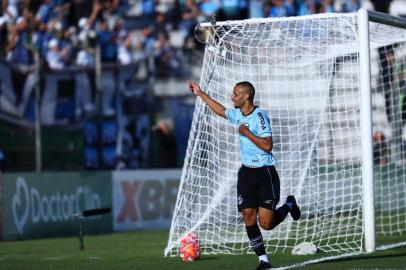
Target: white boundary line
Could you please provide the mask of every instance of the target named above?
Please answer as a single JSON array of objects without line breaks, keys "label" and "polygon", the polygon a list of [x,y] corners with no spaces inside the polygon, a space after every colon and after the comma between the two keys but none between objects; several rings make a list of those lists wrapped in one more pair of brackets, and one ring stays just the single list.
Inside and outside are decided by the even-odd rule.
[{"label": "white boundary line", "polygon": [[406,241],[402,242],[392,244],[382,245],[376,248],[378,250],[385,250],[398,247],[402,246],[406,246]]},{"label": "white boundary line", "polygon": [[[348,253],[340,255],[321,258],[310,260],[282,267],[276,268],[272,268],[275,269],[282,270],[286,269],[290,269],[292,268],[305,266],[310,264],[314,264],[327,261],[333,261],[339,259],[356,256],[361,255],[367,255],[367,253],[363,252],[358,252],[354,253]],[[381,251],[390,249],[403,246],[406,246],[406,241],[405,242],[395,243],[396,244],[381,245],[375,249]]]}]

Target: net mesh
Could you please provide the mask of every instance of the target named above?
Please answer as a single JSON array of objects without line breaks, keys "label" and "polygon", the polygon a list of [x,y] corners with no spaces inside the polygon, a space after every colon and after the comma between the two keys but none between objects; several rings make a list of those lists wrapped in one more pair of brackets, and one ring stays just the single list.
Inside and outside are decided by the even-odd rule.
[{"label": "net mesh", "polygon": [[[362,248],[362,188],[360,106],[358,47],[358,24],[356,14],[331,14],[299,17],[232,22],[206,28],[206,46],[200,85],[207,94],[228,108],[233,106],[230,99],[234,85],[240,81],[250,81],[256,90],[254,103],[268,112],[273,130],[274,154],[278,162],[276,166],[281,180],[281,206],[289,194],[295,194],[302,211],[302,218],[296,223],[289,217],[273,231],[262,231],[268,252],[285,251],[304,241],[312,242],[323,252],[359,252]],[[190,231],[196,232],[199,236],[204,254],[239,254],[251,251],[241,215],[237,210],[236,179],[240,164],[238,128],[212,112],[201,100],[197,99],[182,176],[167,247],[165,255],[177,255],[181,236]],[[371,55],[373,95],[373,112],[374,132],[381,131],[385,138],[378,146],[374,144],[375,162],[375,178],[377,233],[390,234],[404,234],[406,230],[405,201],[406,190],[404,156],[406,135],[402,140],[402,115],[399,106],[403,102],[406,30],[370,22]],[[380,54],[392,51],[394,56],[385,62]],[[388,65],[392,68],[388,75]]]}]

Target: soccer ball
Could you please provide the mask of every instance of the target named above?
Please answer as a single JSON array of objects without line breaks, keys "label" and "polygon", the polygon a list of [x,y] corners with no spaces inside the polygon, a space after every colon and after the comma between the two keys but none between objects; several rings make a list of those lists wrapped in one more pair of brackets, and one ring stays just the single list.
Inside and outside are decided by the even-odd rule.
[{"label": "soccer ball", "polygon": [[200,253],[199,240],[197,234],[193,233],[194,232],[190,232],[185,235],[185,236],[181,238],[181,246],[179,252],[181,259],[186,262],[192,261],[196,260],[200,258]]},{"label": "soccer ball", "polygon": [[187,262],[196,260],[200,258],[200,249],[196,243],[190,243],[180,248],[180,256],[183,261]]}]

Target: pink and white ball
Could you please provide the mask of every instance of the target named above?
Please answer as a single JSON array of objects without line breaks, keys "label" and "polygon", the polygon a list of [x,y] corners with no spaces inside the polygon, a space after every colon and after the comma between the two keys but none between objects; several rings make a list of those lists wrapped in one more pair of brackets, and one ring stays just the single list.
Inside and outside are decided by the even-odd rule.
[{"label": "pink and white ball", "polygon": [[196,260],[200,258],[200,253],[199,240],[197,234],[193,233],[194,232],[190,232],[181,238],[181,246],[179,251],[181,259],[186,262],[188,262]]}]

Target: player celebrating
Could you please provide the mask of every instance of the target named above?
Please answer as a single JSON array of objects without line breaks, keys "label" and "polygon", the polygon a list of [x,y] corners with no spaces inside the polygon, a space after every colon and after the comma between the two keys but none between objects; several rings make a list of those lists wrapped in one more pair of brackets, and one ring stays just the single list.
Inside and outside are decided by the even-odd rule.
[{"label": "player celebrating", "polygon": [[274,166],[276,162],[272,152],[273,144],[270,122],[265,111],[255,106],[253,102],[255,93],[255,89],[251,83],[246,81],[240,82],[235,85],[231,99],[235,108],[226,108],[215,100],[208,96],[200,87],[196,82],[188,82],[189,90],[204,101],[214,113],[226,119],[230,122],[238,125],[240,144],[240,152],[242,165],[238,172],[237,194],[238,198],[238,211],[243,213],[242,214],[250,244],[258,257],[260,262],[256,269],[270,269],[271,265],[266,254],[262,236],[258,223],[264,230],[271,230],[284,220],[289,212],[294,220],[300,219],[301,212],[293,195],[288,196],[285,204],[279,208],[275,210],[280,198],[280,182],[278,174]]}]

